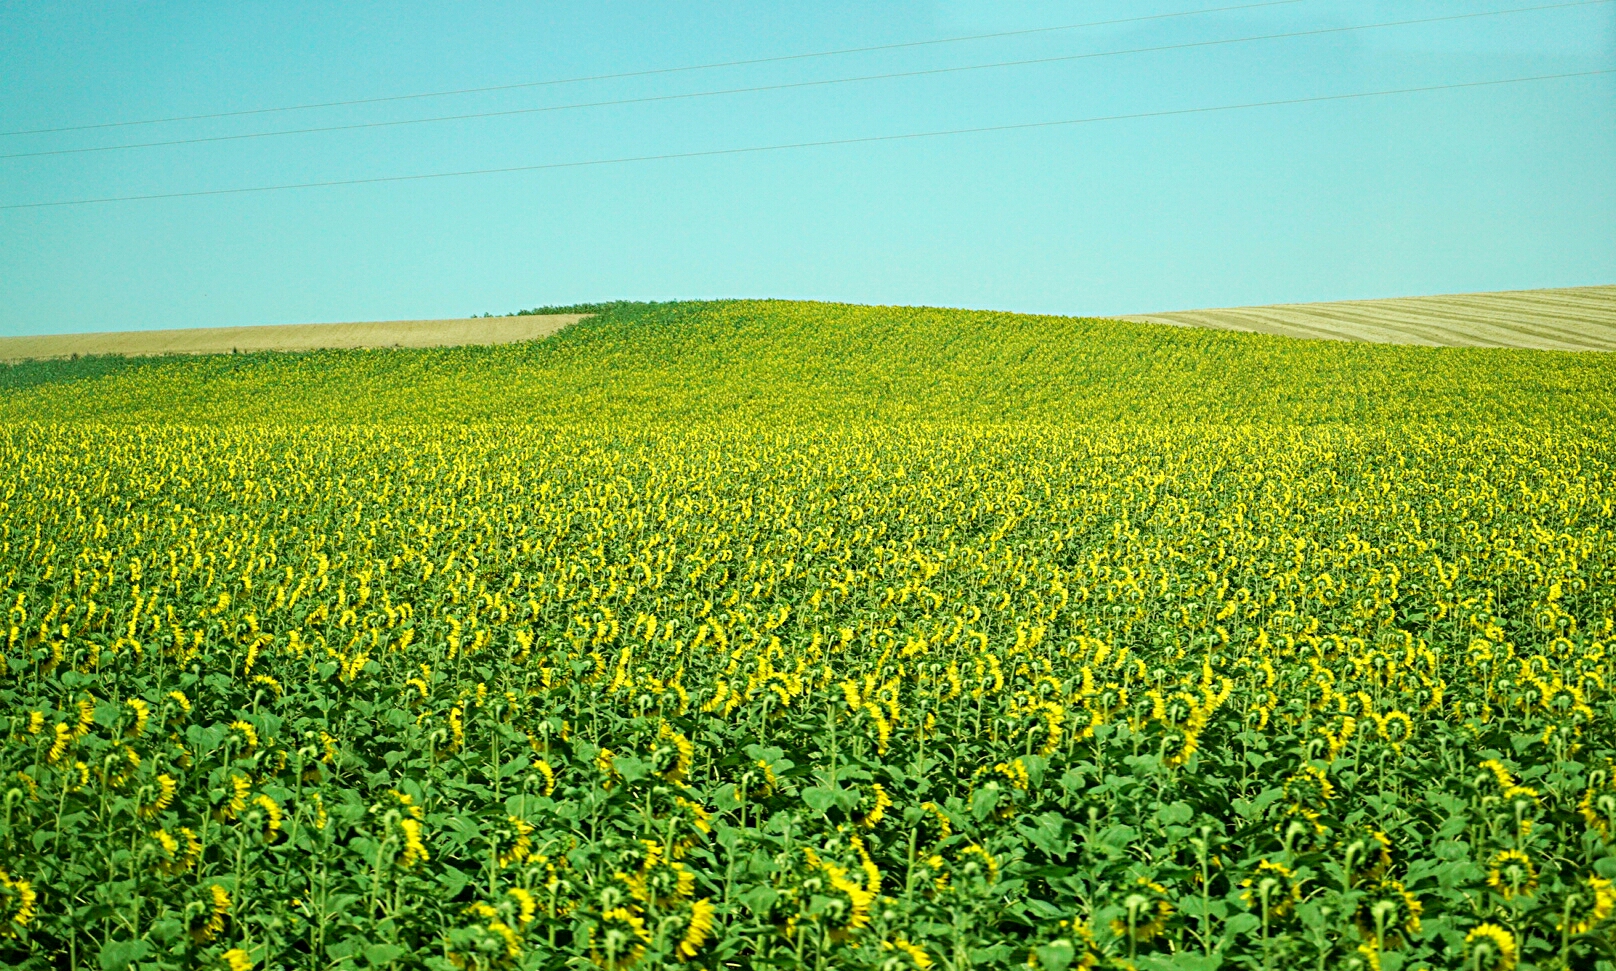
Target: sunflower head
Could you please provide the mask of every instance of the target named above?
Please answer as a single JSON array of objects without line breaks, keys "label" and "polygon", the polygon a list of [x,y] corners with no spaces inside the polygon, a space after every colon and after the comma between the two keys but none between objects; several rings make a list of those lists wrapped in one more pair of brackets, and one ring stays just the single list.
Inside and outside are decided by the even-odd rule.
[{"label": "sunflower head", "polygon": [[642,842],[645,853],[636,870],[617,874],[633,898],[643,904],[648,903],[663,907],[692,896],[695,883],[694,872],[675,858],[678,854],[668,850],[673,849],[651,841]]},{"label": "sunflower head", "polygon": [[1285,794],[1293,805],[1316,811],[1323,811],[1335,797],[1335,791],[1333,785],[1323,771],[1312,765],[1304,765],[1299,771],[1287,778],[1284,784]]},{"label": "sunflower head", "polygon": [[249,971],[253,968],[254,963],[249,952],[240,948],[234,948],[225,952],[222,957],[225,966],[231,971]]},{"label": "sunflower head", "polygon": [[898,960],[885,962],[882,967],[913,968],[917,971],[928,971],[934,963],[927,951],[922,947],[913,943],[903,936],[898,936],[890,940],[884,940],[881,944],[883,951],[892,952]]},{"label": "sunflower head", "polygon": [[1383,879],[1367,891],[1354,914],[1354,922],[1363,936],[1371,942],[1377,942],[1382,950],[1398,948],[1421,929],[1422,904],[1397,880]]},{"label": "sunflower head", "polygon": [[1109,925],[1111,931],[1118,937],[1141,943],[1154,939],[1165,931],[1169,919],[1175,911],[1165,888],[1160,884],[1140,877],[1134,886],[1118,901],[1125,910],[1125,915],[1111,921]]},{"label": "sunflower head", "polygon": [[657,741],[650,755],[652,770],[667,782],[675,784],[682,782],[688,774],[693,763],[694,755],[694,744],[683,734],[665,722],[660,727]]},{"label": "sunflower head", "polygon": [[872,783],[869,795],[861,798],[860,812],[856,814],[859,824],[866,828],[873,828],[879,824],[885,816],[886,810],[893,805],[892,799],[883,786],[878,783]]},{"label": "sunflower head", "polygon": [[1522,851],[1507,849],[1495,853],[1489,862],[1487,885],[1507,900],[1520,896],[1532,896],[1538,887],[1538,875],[1529,857]]},{"label": "sunflower head", "polygon": [[37,895],[29,881],[13,877],[0,868],[0,937],[16,937],[34,918]]},{"label": "sunflower head", "polygon": [[1573,934],[1587,933],[1608,918],[1616,908],[1616,889],[1610,880],[1595,876],[1591,876],[1579,882],[1565,895],[1560,908],[1561,914],[1556,929],[1567,930]]},{"label": "sunflower head", "polygon": [[1394,710],[1377,720],[1377,731],[1380,737],[1395,746],[1400,746],[1411,738],[1413,734],[1413,727],[1412,720],[1405,712]]},{"label": "sunflower head", "polygon": [[1282,864],[1265,860],[1260,862],[1255,872],[1241,881],[1242,892],[1241,899],[1247,907],[1259,913],[1265,912],[1269,920],[1282,918],[1292,912],[1301,898],[1300,884],[1295,879],[1292,871]]},{"label": "sunflower head", "polygon": [[1607,842],[1613,837],[1613,823],[1616,819],[1616,766],[1607,763],[1606,767],[1590,773],[1589,784],[1579,804],[1579,811],[1587,826]]},{"label": "sunflower head", "polygon": [[519,898],[507,896],[493,904],[477,900],[463,910],[474,919],[471,924],[452,930],[447,939],[451,962],[459,967],[490,968],[511,968],[522,958],[524,951],[519,914],[523,908]]},{"label": "sunflower head", "polygon": [[535,828],[532,824],[517,816],[508,816],[503,824],[495,827],[495,839],[498,850],[497,863],[501,868],[524,862],[532,855],[533,846],[531,836]]},{"label": "sunflower head", "polygon": [[1513,775],[1509,769],[1496,759],[1489,759],[1480,763],[1478,767],[1477,785],[1485,792],[1490,789],[1502,792],[1514,787],[1516,783]]},{"label": "sunflower head", "polygon": [[1517,947],[1513,935],[1504,928],[1492,923],[1484,923],[1471,930],[1465,938],[1466,966],[1485,971],[1511,971],[1517,964]]},{"label": "sunflower head", "polygon": [[1290,803],[1281,810],[1274,831],[1284,845],[1297,854],[1324,850],[1328,845],[1330,830],[1322,813],[1298,803]]},{"label": "sunflower head", "polygon": [[638,909],[620,906],[604,910],[587,934],[590,959],[594,964],[609,971],[630,968],[642,958],[652,937]]},{"label": "sunflower head", "polygon": [[693,902],[685,919],[684,932],[675,949],[680,960],[685,961],[696,957],[699,951],[711,936],[714,928],[716,909],[708,898],[703,898]]},{"label": "sunflower head", "polygon": [[210,884],[203,898],[187,906],[188,932],[195,943],[203,944],[213,941],[225,928],[233,902],[227,891],[218,884]]},{"label": "sunflower head", "polygon": [[1375,884],[1387,873],[1393,863],[1391,839],[1385,832],[1368,825],[1358,824],[1347,828],[1335,844],[1335,849],[1346,870],[1350,873],[1353,885]]},{"label": "sunflower head", "polygon": [[828,929],[833,940],[843,940],[871,923],[870,909],[877,899],[877,893],[866,885],[862,879],[863,875],[852,868],[840,866],[825,859],[809,848],[804,848],[806,860],[812,872],[802,883],[803,889],[820,895],[829,901],[818,915]]}]

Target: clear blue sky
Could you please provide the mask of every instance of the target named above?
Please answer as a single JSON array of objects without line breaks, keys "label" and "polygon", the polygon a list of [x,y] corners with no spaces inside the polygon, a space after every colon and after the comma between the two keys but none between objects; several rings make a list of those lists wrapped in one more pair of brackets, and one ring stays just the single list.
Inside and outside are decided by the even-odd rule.
[{"label": "clear blue sky", "polygon": [[[937,138],[432,180],[0,212],[0,334],[453,316],[604,298],[771,296],[1085,314],[1616,282],[1616,74],[1513,85]],[[134,150],[0,159],[0,205],[566,162],[1100,116],[1616,68],[1616,3],[1494,17],[731,96]],[[1240,0],[803,3],[561,3],[7,2],[0,10],[0,131],[387,96],[877,45],[1226,6]],[[1531,0],[1303,0],[1282,5],[1149,22],[645,77],[171,124],[0,137],[0,154],[516,109],[1100,52],[1537,5]]]}]

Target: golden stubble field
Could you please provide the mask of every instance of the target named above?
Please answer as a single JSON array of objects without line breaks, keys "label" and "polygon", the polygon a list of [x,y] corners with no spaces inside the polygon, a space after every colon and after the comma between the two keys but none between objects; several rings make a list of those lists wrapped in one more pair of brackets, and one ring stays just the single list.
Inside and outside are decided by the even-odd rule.
[{"label": "golden stubble field", "polygon": [[8,337],[0,337],[0,361],[59,358],[94,355],[151,356],[169,354],[210,354],[240,352],[399,347],[418,348],[512,343],[546,337],[588,315],[557,314],[476,318],[181,329]]},{"label": "golden stubble field", "polygon": [[1555,350],[1616,350],[1616,286],[1565,288],[1183,311],[1128,316],[1121,319],[1184,326],[1257,332],[1283,336],[1438,346],[1510,347]]}]

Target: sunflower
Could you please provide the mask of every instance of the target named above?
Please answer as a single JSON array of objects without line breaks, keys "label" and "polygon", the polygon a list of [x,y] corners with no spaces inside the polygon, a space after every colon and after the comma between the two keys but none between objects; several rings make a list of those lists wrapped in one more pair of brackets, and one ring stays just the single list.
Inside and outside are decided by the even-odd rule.
[{"label": "sunflower", "polygon": [[29,881],[11,877],[5,870],[0,869],[0,920],[5,921],[0,926],[0,937],[16,937],[21,929],[26,927],[34,918],[37,895]]},{"label": "sunflower", "polygon": [[1335,788],[1323,771],[1311,765],[1305,765],[1299,770],[1284,781],[1284,793],[1294,805],[1317,811],[1325,809],[1335,797]]},{"label": "sunflower", "polygon": [[516,901],[518,911],[516,919],[519,926],[525,927],[534,920],[537,909],[537,904],[532,894],[525,889],[518,887],[512,887],[507,890],[507,895]]},{"label": "sunflower", "polygon": [[1320,851],[1326,847],[1330,829],[1326,824],[1322,813],[1306,806],[1293,803],[1284,808],[1281,818],[1273,830],[1284,844],[1297,853]]},{"label": "sunflower", "polygon": [[878,783],[872,783],[871,787],[873,807],[859,818],[859,823],[866,828],[874,828],[884,818],[886,809],[893,805],[891,798],[884,788]]},{"label": "sunflower", "polygon": [[1151,940],[1165,931],[1168,920],[1175,911],[1173,904],[1167,899],[1167,891],[1162,885],[1140,877],[1135,888],[1123,898],[1122,903],[1127,912],[1127,917],[1111,920],[1109,927],[1116,936],[1141,943]]},{"label": "sunflower", "polygon": [[[710,833],[712,828],[711,821],[712,813],[697,802],[676,795],[672,801],[675,808],[669,815],[680,820],[681,825],[688,824],[688,827],[696,833],[705,834]],[[687,847],[695,844],[695,835],[687,834],[681,842]]]},{"label": "sunflower", "polygon": [[542,758],[537,760],[534,767],[542,780],[542,796],[549,797],[554,793],[556,785],[555,771],[548,761]]},{"label": "sunflower", "polygon": [[222,959],[229,971],[250,971],[254,964],[249,952],[239,948],[234,948],[227,951],[222,955]]},{"label": "sunflower", "polygon": [[1517,947],[1513,935],[1507,930],[1495,924],[1486,923],[1479,925],[1467,934],[1465,939],[1466,953],[1466,966],[1483,971],[1511,971],[1517,964]]},{"label": "sunflower", "polygon": [[521,956],[522,950],[520,939],[514,930],[507,924],[501,921],[496,920],[490,922],[487,926],[490,933],[498,937],[504,949],[506,957],[513,960]]},{"label": "sunflower", "polygon": [[694,746],[688,737],[674,729],[665,722],[660,726],[657,743],[651,754],[651,762],[658,776],[673,784],[678,784],[686,778],[692,766],[694,757]]},{"label": "sunflower", "polygon": [[618,971],[632,966],[644,956],[651,935],[637,910],[619,906],[608,909],[601,914],[596,925],[589,928],[588,941],[590,960],[596,965],[609,971]]},{"label": "sunflower", "polygon": [[934,802],[927,801],[921,804],[920,808],[935,819],[938,830],[938,840],[945,839],[953,834],[953,826],[947,814]]},{"label": "sunflower", "polygon": [[283,810],[279,804],[271,797],[265,794],[260,794],[253,799],[253,804],[259,807],[262,811],[266,841],[273,843],[284,835],[282,831]]},{"label": "sunflower", "polygon": [[673,858],[678,854],[667,852],[663,845],[652,841],[642,841],[645,856],[635,873],[618,873],[617,877],[626,885],[631,896],[642,903],[652,903],[660,907],[691,896],[694,890],[695,879],[693,871]]},{"label": "sunflower", "polygon": [[1561,910],[1563,916],[1557,924],[1557,929],[1566,930],[1573,934],[1586,933],[1610,916],[1616,909],[1616,888],[1609,879],[1591,876],[1577,884],[1574,890],[1567,894]]},{"label": "sunflower", "polygon": [[1380,951],[1370,944],[1365,943],[1359,945],[1351,951],[1346,953],[1338,965],[1340,971],[1382,971]]},{"label": "sunflower", "polygon": [[1376,719],[1377,732],[1381,739],[1389,742],[1400,751],[1402,744],[1408,741],[1413,735],[1413,726],[1411,718],[1405,713],[1399,710],[1394,710]]},{"label": "sunflower", "polygon": [[[811,848],[803,847],[808,866],[822,875],[819,890],[833,902],[824,912],[832,940],[844,940],[858,930],[869,925],[871,920],[870,908],[877,898],[876,891],[861,884],[852,878],[852,871],[823,859]],[[810,888],[818,881],[810,879],[803,884]]]},{"label": "sunflower", "polygon": [[745,779],[749,781],[756,781],[756,785],[751,791],[751,799],[763,799],[774,794],[778,785],[778,779],[769,763],[763,759],[754,759],[754,770],[748,770]]},{"label": "sunflower", "polygon": [[1579,804],[1579,811],[1588,827],[1598,833],[1602,840],[1609,841],[1612,836],[1612,820],[1616,818],[1616,766],[1607,765],[1606,769],[1590,773],[1590,783]]},{"label": "sunflower", "polygon": [[1530,859],[1525,853],[1515,850],[1504,850],[1494,854],[1490,860],[1486,883],[1506,900],[1519,896],[1532,896],[1538,887],[1538,875]]},{"label": "sunflower", "polygon": [[232,906],[232,901],[227,891],[217,883],[208,886],[208,898],[191,918],[188,931],[194,942],[201,944],[211,942],[224,930],[227,918]]},{"label": "sunflower", "polygon": [[1353,885],[1377,883],[1392,865],[1390,837],[1383,831],[1362,823],[1347,827],[1345,832],[1335,843],[1336,850],[1342,857]]},{"label": "sunflower", "polygon": [[532,853],[532,842],[530,836],[535,827],[522,818],[515,816],[507,816],[506,823],[495,830],[496,843],[499,848],[497,863],[501,868],[526,861]]},{"label": "sunflower", "polygon": [[167,809],[172,803],[177,792],[177,782],[169,775],[165,773],[157,776],[155,780],[157,790],[151,803],[140,807],[139,814],[143,819],[152,819]]},{"label": "sunflower", "polygon": [[1398,947],[1421,929],[1422,904],[1398,881],[1383,878],[1375,887],[1369,890],[1361,900],[1353,918],[1360,932],[1366,939],[1378,943],[1381,949],[1392,949]]},{"label": "sunflower", "polygon": [[227,800],[215,809],[215,818],[222,822],[236,819],[247,807],[251,783],[248,778],[238,773],[232,773],[229,780],[230,788]]},{"label": "sunflower", "polygon": [[1499,789],[1506,792],[1515,787],[1515,781],[1509,769],[1496,759],[1489,759],[1480,763],[1479,768],[1488,772]]},{"label": "sunflower", "polygon": [[688,960],[695,957],[699,950],[712,934],[714,926],[715,907],[707,897],[693,902],[690,913],[687,919],[685,932],[676,946],[676,952],[681,960]]},{"label": "sunflower", "polygon": [[603,777],[602,788],[611,788],[615,780],[620,777],[615,766],[614,753],[608,748],[603,747],[597,753],[593,761],[595,766]]},{"label": "sunflower", "polygon": [[406,817],[397,822],[403,837],[403,852],[397,861],[400,866],[406,868],[413,867],[416,863],[431,860],[431,855],[423,840],[422,825],[417,819]]},{"label": "sunflower", "polygon": [[919,971],[926,971],[933,966],[933,961],[923,948],[914,944],[901,935],[893,939],[881,942],[883,950],[893,951],[905,955],[909,960],[910,964]]},{"label": "sunflower", "polygon": [[[175,875],[191,868],[202,852],[202,847],[194,831],[184,826],[178,829],[179,838],[160,828],[151,835],[158,847],[159,855],[155,865],[158,872],[168,875]],[[179,837],[183,837],[186,845],[182,851]]]},{"label": "sunflower", "polygon": [[477,930],[481,932],[484,940],[496,950],[502,951],[505,958],[513,961],[521,957],[522,951],[521,941],[515,930],[499,918],[500,910],[484,901],[477,901],[468,906],[464,912],[489,922],[485,925],[477,925]]},{"label": "sunflower", "polygon": [[53,727],[54,737],[52,744],[47,753],[47,762],[54,764],[61,760],[67,751],[70,744],[74,739],[73,733],[66,723],[58,723]]},{"label": "sunflower", "polygon": [[236,720],[230,724],[229,728],[241,737],[241,743],[245,748],[245,754],[250,755],[256,752],[260,744],[259,738],[255,727],[244,720]]},{"label": "sunflower", "polygon": [[[971,844],[959,849],[957,865],[962,874],[976,874],[982,876],[986,883],[991,884],[997,882],[999,870],[998,861],[984,848],[976,844]],[[981,863],[969,863],[965,857],[976,857]]]},{"label": "sunflower", "polygon": [[918,860],[913,872],[916,883],[925,884],[928,880],[932,886],[930,892],[935,894],[947,891],[950,886],[950,867],[948,861],[939,854],[932,854]]},{"label": "sunflower", "polygon": [[[150,715],[150,705],[142,699],[132,698],[124,702],[134,713],[135,719],[129,733],[137,737],[143,735],[148,723]],[[93,707],[89,712],[90,718],[85,717],[85,702],[80,702],[80,709],[79,730],[75,733],[81,736],[87,732],[89,723],[93,723]]]},{"label": "sunflower", "polygon": [[[1500,792],[1503,802],[1507,804],[1516,817],[1518,835],[1523,839],[1530,834],[1536,816],[1542,809],[1540,795],[1536,789],[1518,784],[1509,769],[1497,760],[1488,759],[1480,764],[1480,768],[1487,770]],[[1483,775],[1480,780],[1485,781],[1488,777]]]},{"label": "sunflower", "polygon": [[1281,864],[1264,860],[1260,862],[1255,873],[1241,881],[1240,887],[1245,888],[1240,900],[1250,909],[1260,911],[1266,908],[1266,916],[1269,920],[1282,918],[1292,911],[1301,898],[1300,884],[1294,879],[1293,871]]}]

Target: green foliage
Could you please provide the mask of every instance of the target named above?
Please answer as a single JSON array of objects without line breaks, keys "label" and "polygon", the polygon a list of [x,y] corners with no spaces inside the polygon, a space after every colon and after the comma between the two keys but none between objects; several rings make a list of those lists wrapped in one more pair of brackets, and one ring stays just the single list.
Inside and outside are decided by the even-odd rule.
[{"label": "green foliage", "polygon": [[1610,357],[1350,345],[977,312],[730,301],[617,308],[530,346],[193,358],[0,394],[0,607],[0,804],[0,965],[23,968],[868,968],[1613,968],[1616,845],[1616,469]]},{"label": "green foliage", "polygon": [[157,363],[155,358],[134,358],[117,355],[76,356],[69,358],[30,360],[0,364],[0,391],[11,391],[27,389],[47,384],[65,384],[105,377]]},{"label": "green foliage", "polygon": [[631,310],[654,306],[654,302],[650,303],[629,301],[608,301],[610,302],[583,303],[564,305],[546,305],[524,310],[519,310],[506,316],[546,315],[565,314],[602,314],[614,311]]}]

